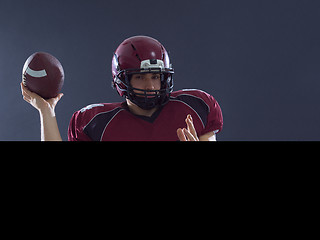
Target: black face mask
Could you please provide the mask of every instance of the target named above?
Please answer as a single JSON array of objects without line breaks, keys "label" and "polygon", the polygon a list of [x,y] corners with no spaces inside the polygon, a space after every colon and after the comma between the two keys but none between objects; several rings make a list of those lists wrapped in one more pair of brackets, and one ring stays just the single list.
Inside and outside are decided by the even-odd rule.
[{"label": "black face mask", "polygon": [[[162,106],[166,104],[169,100],[170,94],[172,92],[167,92],[166,89],[156,90],[144,90],[131,87],[129,87],[128,90],[128,94],[127,96],[129,100],[141,108],[145,110],[149,110],[158,106]],[[140,92],[138,93],[134,92],[134,90],[138,90]]]}]

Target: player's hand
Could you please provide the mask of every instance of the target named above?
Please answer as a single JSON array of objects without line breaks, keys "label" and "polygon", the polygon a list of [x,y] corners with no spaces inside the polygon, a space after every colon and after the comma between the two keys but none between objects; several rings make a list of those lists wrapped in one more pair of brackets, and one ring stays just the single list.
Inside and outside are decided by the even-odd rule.
[{"label": "player's hand", "polygon": [[187,129],[185,128],[182,129],[180,128],[177,129],[177,134],[180,141],[199,141],[199,137],[198,139],[196,131],[194,127],[192,118],[190,114],[188,114],[187,118],[185,120],[187,125]]},{"label": "player's hand", "polygon": [[29,103],[40,112],[45,112],[49,110],[51,114],[52,112],[53,116],[54,114],[55,107],[56,105],[63,95],[63,93],[58,94],[58,96],[54,98],[48,99],[46,100],[37,94],[27,89],[29,88],[25,87],[23,83],[21,83],[21,90],[23,97],[24,100]]}]

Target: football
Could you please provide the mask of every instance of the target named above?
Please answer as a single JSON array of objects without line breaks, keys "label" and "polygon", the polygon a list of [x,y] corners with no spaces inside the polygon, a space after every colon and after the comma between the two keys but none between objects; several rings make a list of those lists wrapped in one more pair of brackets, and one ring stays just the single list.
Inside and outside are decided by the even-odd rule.
[{"label": "football", "polygon": [[48,53],[44,52],[36,52],[31,55],[26,61],[23,67],[22,74],[22,81],[25,86],[31,91],[36,93],[45,99],[49,99],[57,96],[61,90],[64,83],[64,71],[62,66],[60,62],[55,57]]}]

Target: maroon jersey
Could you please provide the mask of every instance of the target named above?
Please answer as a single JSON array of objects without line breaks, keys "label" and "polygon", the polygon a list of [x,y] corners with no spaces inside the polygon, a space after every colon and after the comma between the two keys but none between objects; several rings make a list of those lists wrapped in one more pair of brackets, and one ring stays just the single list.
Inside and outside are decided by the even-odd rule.
[{"label": "maroon jersey", "polygon": [[150,117],[141,116],[135,115],[129,111],[126,102],[118,103],[103,103],[90,105],[74,113],[69,124],[68,135],[69,141],[167,141],[178,141],[177,128],[186,128],[186,124],[185,120],[188,114],[191,114],[198,137],[210,132],[218,133],[222,128],[223,122],[222,113],[219,105],[215,99],[210,95],[200,90],[190,89],[172,92],[168,103],[159,109]]}]

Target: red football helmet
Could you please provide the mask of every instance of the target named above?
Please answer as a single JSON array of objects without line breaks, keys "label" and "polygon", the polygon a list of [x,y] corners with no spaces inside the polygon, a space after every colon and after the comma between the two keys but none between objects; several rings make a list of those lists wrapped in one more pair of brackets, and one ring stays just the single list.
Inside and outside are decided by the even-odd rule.
[{"label": "red football helmet", "polygon": [[[168,54],[163,45],[155,39],[145,36],[134,36],[123,41],[118,47],[113,55],[112,64],[112,71],[113,79],[112,86],[116,89],[120,96],[128,97],[131,101],[143,109],[149,109],[166,104],[169,100],[170,95],[173,90],[173,75],[174,71],[170,62]],[[138,73],[160,73],[161,77],[161,90],[146,90],[133,88],[130,83],[131,75]],[[137,93],[133,90],[137,90],[144,93]]]}]

